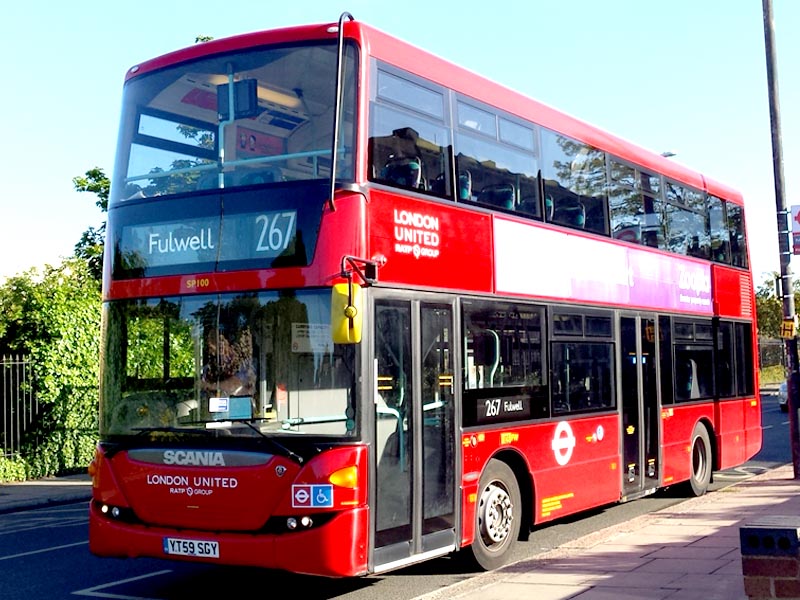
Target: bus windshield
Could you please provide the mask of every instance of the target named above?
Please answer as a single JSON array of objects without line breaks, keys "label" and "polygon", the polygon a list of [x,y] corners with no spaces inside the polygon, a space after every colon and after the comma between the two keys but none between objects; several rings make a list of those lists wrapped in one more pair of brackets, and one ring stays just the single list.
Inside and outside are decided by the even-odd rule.
[{"label": "bus windshield", "polygon": [[[111,198],[111,204],[127,200],[275,182],[329,178],[333,140],[337,53],[336,44],[322,43],[316,45],[286,46],[224,54],[208,59],[186,62],[174,67],[133,77],[126,84],[123,97],[123,110]],[[355,50],[350,46],[345,54],[343,66],[343,94],[339,141],[340,154],[337,160],[337,177],[352,180],[353,118],[355,97]]]},{"label": "bus windshield", "polygon": [[103,316],[105,332],[101,371],[101,437],[106,439],[128,435],[167,434],[176,437],[212,434],[235,438],[286,433],[346,437],[355,436],[355,345],[334,345],[330,336],[330,291],[300,290],[126,300],[106,303]]}]

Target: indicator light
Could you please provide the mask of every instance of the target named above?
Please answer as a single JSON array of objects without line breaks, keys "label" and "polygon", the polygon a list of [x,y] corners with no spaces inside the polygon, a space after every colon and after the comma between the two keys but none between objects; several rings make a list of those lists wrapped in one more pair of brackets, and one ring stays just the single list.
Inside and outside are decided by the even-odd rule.
[{"label": "indicator light", "polygon": [[356,466],[350,466],[336,471],[329,476],[328,481],[331,483],[340,487],[355,489],[358,485],[358,470]]}]

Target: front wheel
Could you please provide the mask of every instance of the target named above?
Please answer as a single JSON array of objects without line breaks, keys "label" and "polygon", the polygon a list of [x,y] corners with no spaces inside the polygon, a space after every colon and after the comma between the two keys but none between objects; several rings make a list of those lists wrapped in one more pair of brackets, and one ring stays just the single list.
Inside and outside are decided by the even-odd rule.
[{"label": "front wheel", "polygon": [[712,456],[711,445],[708,431],[704,425],[698,423],[693,431],[691,445],[691,471],[689,483],[689,487],[693,496],[701,496],[706,493],[710,483],[713,465]]},{"label": "front wheel", "polygon": [[517,480],[511,468],[506,463],[493,458],[488,463],[481,477],[478,490],[478,499],[476,509],[476,526],[475,537],[471,545],[471,555],[477,565],[486,570],[492,570],[501,566],[506,562],[519,535],[521,519],[521,496]]}]

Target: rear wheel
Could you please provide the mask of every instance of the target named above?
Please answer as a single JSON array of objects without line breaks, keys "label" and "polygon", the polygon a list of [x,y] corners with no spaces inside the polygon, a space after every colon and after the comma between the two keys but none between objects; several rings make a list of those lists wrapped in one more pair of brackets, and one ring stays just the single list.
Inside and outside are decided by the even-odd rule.
[{"label": "rear wheel", "polygon": [[521,497],[517,480],[511,468],[501,461],[492,458],[487,465],[480,479],[476,512],[476,527],[475,538],[470,548],[472,557],[477,565],[486,570],[496,569],[506,562],[519,535],[521,519]]},{"label": "rear wheel", "polygon": [[713,465],[711,447],[708,431],[704,425],[698,423],[695,427],[692,437],[691,446],[691,474],[689,482],[689,487],[693,495],[698,496],[705,494],[710,483]]}]

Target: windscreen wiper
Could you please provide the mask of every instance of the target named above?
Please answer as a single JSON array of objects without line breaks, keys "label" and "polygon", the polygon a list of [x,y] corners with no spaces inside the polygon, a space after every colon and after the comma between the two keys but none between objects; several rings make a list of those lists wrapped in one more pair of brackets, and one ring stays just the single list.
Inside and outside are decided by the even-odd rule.
[{"label": "windscreen wiper", "polygon": [[291,458],[300,464],[304,462],[304,458],[276,440],[271,436],[266,435],[258,428],[253,424],[252,420],[244,419],[232,419],[231,422],[245,424],[258,434],[272,446],[288,457]]}]

